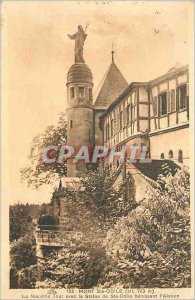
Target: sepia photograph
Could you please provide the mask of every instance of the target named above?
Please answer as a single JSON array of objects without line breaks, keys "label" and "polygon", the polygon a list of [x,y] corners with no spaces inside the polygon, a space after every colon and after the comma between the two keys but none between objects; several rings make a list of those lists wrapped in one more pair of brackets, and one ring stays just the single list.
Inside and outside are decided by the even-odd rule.
[{"label": "sepia photograph", "polygon": [[194,299],[193,265],[194,247],[193,165],[194,157],[194,1],[14,1],[1,1],[1,214],[1,299]]}]

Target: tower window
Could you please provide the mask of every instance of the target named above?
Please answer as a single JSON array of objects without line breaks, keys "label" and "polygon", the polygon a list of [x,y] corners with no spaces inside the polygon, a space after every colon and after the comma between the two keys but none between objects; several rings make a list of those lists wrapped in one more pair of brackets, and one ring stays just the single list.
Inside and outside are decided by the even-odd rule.
[{"label": "tower window", "polygon": [[92,88],[89,88],[89,100],[92,101]]},{"label": "tower window", "polygon": [[162,159],[166,158],[164,156],[164,153],[161,153],[160,158]]},{"label": "tower window", "polygon": [[73,120],[70,120],[70,129],[73,128]]},{"label": "tower window", "polygon": [[173,157],[173,151],[171,149],[168,154],[169,159],[172,159]]},{"label": "tower window", "polygon": [[79,87],[79,98],[84,98],[84,87]]},{"label": "tower window", "polygon": [[70,97],[73,98],[75,97],[75,94],[74,87],[71,87],[70,90]]}]

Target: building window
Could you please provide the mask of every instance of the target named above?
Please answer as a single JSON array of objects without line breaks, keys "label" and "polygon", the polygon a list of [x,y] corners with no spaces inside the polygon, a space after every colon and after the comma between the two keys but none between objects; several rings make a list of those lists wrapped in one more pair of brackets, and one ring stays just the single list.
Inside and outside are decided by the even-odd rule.
[{"label": "building window", "polygon": [[70,129],[73,128],[73,120],[70,120]]},{"label": "building window", "polygon": [[169,159],[172,159],[173,157],[173,151],[171,149],[168,154]]},{"label": "building window", "polygon": [[113,126],[113,134],[115,134],[117,130],[117,126],[116,117],[116,113],[114,112]]},{"label": "building window", "polygon": [[70,98],[74,98],[75,96],[75,94],[74,87],[71,87],[70,90]]},{"label": "building window", "polygon": [[107,139],[106,132],[106,124],[104,127],[104,141],[108,140]]},{"label": "building window", "polygon": [[122,129],[123,125],[123,114],[121,110],[120,113],[120,118],[119,122],[120,126],[120,131]]},{"label": "building window", "polygon": [[79,87],[79,98],[84,98],[84,87]]},{"label": "building window", "polygon": [[89,88],[89,100],[92,101],[92,88]]},{"label": "building window", "polygon": [[106,134],[106,142],[109,138],[109,130],[110,132],[109,128],[109,124],[106,124],[105,128]]},{"label": "building window", "polygon": [[180,87],[179,88],[179,109],[183,109],[187,108],[187,86],[185,85]]},{"label": "building window", "polygon": [[126,110],[127,118],[127,126],[130,122],[130,105],[128,105]]},{"label": "building window", "polygon": [[121,130],[120,129],[120,114],[118,112],[117,117],[117,131]]},{"label": "building window", "polygon": [[183,154],[182,150],[179,150],[178,153],[178,161],[181,163],[183,163]]},{"label": "building window", "polygon": [[113,135],[113,123],[114,123],[112,118],[111,123],[111,138]]},{"label": "building window", "polygon": [[165,158],[164,153],[161,153],[160,158],[163,159]]},{"label": "building window", "polygon": [[164,93],[160,95],[160,115],[162,116],[167,114],[167,93]]}]

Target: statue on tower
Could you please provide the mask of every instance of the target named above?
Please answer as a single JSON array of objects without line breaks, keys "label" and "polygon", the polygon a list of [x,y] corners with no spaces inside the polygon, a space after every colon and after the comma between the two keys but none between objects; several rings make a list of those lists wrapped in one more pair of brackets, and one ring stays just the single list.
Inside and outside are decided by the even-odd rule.
[{"label": "statue on tower", "polygon": [[68,36],[70,39],[75,40],[75,63],[85,63],[83,56],[83,48],[85,40],[87,36],[87,35],[83,29],[83,28],[80,24],[78,27],[78,32],[73,35],[69,35],[68,33]]}]

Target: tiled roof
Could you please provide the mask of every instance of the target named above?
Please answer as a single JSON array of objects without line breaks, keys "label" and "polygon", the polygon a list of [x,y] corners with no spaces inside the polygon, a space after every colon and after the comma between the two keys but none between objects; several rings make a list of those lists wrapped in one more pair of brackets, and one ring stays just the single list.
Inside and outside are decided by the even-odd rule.
[{"label": "tiled roof", "polygon": [[96,108],[104,108],[106,109],[123,91],[127,88],[128,84],[124,77],[118,68],[115,63],[111,63],[111,64],[108,70],[102,85],[96,99],[94,106]]}]

